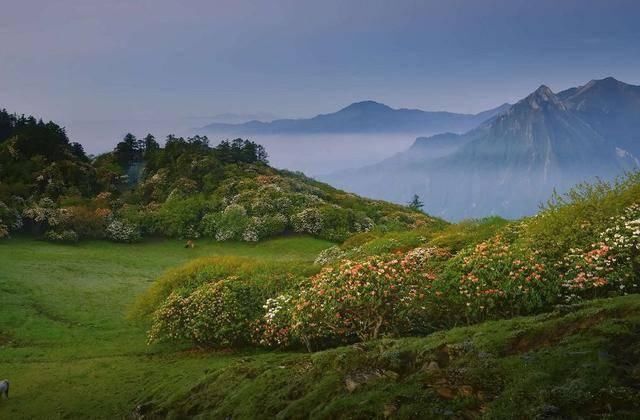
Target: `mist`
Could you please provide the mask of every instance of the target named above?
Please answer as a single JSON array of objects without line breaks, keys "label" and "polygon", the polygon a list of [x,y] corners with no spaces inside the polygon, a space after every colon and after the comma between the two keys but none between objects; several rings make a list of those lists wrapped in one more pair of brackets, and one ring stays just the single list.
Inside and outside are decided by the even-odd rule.
[{"label": "mist", "polygon": [[[269,155],[270,164],[277,168],[303,172],[308,176],[319,177],[346,170],[358,168],[376,163],[409,148],[417,136],[431,133],[342,134],[284,135],[232,135],[220,133],[206,133],[213,147],[222,140],[240,137],[257,142],[265,147]],[[74,120],[63,122],[71,141],[81,142],[88,153],[96,155],[111,151],[124,135],[130,132],[139,137],[152,133],[161,144],[168,134],[185,137],[200,134],[196,127],[202,126],[204,122],[210,121],[210,117],[194,117],[170,120],[166,119],[126,120]]]},{"label": "mist", "polygon": [[[406,149],[415,141],[416,135],[405,133],[383,134],[327,134],[305,135],[263,135],[249,136],[251,140],[263,145],[268,151],[270,164],[278,168],[304,172],[307,176],[319,177],[337,172],[369,165],[378,162]],[[212,142],[216,136],[209,136]]]}]

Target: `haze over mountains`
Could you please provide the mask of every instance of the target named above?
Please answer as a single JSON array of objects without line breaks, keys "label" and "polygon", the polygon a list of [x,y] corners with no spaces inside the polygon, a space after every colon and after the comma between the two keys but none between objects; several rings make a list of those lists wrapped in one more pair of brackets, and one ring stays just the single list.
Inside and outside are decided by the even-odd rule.
[{"label": "haze over mountains", "polygon": [[580,182],[600,177],[608,180],[640,165],[640,86],[629,85],[611,78],[592,81],[583,86],[569,89],[556,94],[544,85],[502,113],[463,134],[448,133],[417,139],[409,149],[377,164],[324,176],[323,180],[363,195],[404,203],[416,192],[425,201],[425,211],[452,220],[498,214],[507,217],[516,217],[534,213],[540,203],[549,198],[554,189],[561,192]]},{"label": "haze over mountains", "polygon": [[362,101],[350,105],[334,113],[322,114],[306,119],[280,119],[269,122],[264,122],[255,120],[240,124],[218,123],[212,123],[204,127],[202,131],[212,133],[227,133],[232,135],[263,134],[308,134],[331,133],[381,133],[424,132],[428,133],[444,131],[464,132],[474,127],[488,119],[508,109],[509,104],[504,104],[496,108],[476,114],[463,114],[448,112],[431,112],[414,109],[395,109],[383,104],[373,101]]}]

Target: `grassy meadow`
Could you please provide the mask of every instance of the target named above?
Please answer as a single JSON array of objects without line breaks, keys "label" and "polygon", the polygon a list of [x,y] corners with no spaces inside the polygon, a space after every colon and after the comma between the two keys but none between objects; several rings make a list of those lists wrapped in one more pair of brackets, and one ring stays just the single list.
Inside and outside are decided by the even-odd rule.
[{"label": "grassy meadow", "polygon": [[60,245],[18,237],[0,244],[0,376],[11,381],[11,399],[0,401],[0,418],[107,418],[120,417],[130,413],[138,402],[151,398],[165,399],[178,389],[198,381],[204,373],[225,366],[239,357],[238,353],[184,351],[180,348],[146,344],[146,326],[128,319],[127,314],[133,302],[164,271],[198,257],[216,255],[235,255],[267,260],[312,261],[317,253],[332,244],[321,240],[304,237],[288,237],[262,242],[256,245],[199,241],[195,249],[185,249],[181,241],[165,240],[132,245],[95,241],[83,242],[76,245]]},{"label": "grassy meadow", "polygon": [[184,249],[180,241],[162,241],[125,245],[102,242],[85,242],[71,246],[17,238],[0,243],[0,296],[2,315],[0,319],[0,377],[11,379],[11,399],[0,401],[0,418],[300,418],[449,418],[457,414],[467,418],[509,418],[517,411],[524,418],[548,417],[560,413],[576,417],[603,417],[632,418],[640,409],[637,386],[640,375],[640,295],[598,300],[555,310],[547,314],[496,321],[438,332],[425,337],[374,340],[313,353],[253,349],[213,350],[175,344],[146,345],[147,325],[128,317],[136,300],[164,271],[201,256],[244,256],[263,261],[309,262],[331,243],[305,237],[289,237],[253,244],[199,242],[195,249]]}]

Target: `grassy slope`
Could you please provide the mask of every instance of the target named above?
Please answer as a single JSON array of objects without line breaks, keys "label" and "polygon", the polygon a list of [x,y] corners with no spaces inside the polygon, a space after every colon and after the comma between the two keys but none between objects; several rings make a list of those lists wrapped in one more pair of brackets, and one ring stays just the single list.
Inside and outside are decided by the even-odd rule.
[{"label": "grassy slope", "polygon": [[138,403],[149,402],[144,409],[177,418],[200,413],[203,417],[264,418],[336,417],[363,418],[394,414],[401,418],[478,417],[482,413],[489,418],[533,417],[537,415],[590,416],[615,412],[614,418],[633,418],[640,410],[640,295],[599,301],[546,315],[495,322],[435,334],[430,337],[384,340],[311,354],[261,351],[203,353],[167,347],[146,347],[144,326],[130,324],[124,319],[127,308],[158,274],[197,255],[230,254],[262,258],[309,259],[328,243],[306,238],[285,238],[254,246],[238,244],[202,244],[194,250],[184,250],[178,242],[168,241],[130,246],[97,242],[71,246],[55,245],[23,239],[0,243],[0,356],[0,375],[13,381],[11,399],[0,401],[0,418],[46,417],[111,418],[127,415]]},{"label": "grassy slope", "polygon": [[594,301],[579,307],[566,308],[546,315],[493,322],[434,334],[428,337],[378,341],[309,354],[274,353],[235,360],[232,365],[208,374],[201,382],[154,409],[156,414],[177,418],[198,414],[208,418],[380,418],[393,415],[399,418],[602,418],[638,418],[640,411],[640,295]]},{"label": "grassy slope", "polygon": [[331,244],[311,238],[291,237],[264,242],[257,245],[207,243],[200,241],[195,249],[184,249],[178,241],[153,242],[137,245],[126,245],[103,242],[87,242],[72,246],[58,245],[19,238],[0,242],[0,377],[11,379],[11,399],[0,402],[0,418],[69,416],[74,417],[111,417],[125,414],[145,395],[165,396],[177,387],[195,383],[206,370],[224,366],[239,356],[223,354],[196,354],[166,347],[147,347],[145,341],[145,327],[127,322],[126,313],[133,300],[163,271],[197,256],[212,255],[238,255],[269,259],[312,260],[318,252]]}]

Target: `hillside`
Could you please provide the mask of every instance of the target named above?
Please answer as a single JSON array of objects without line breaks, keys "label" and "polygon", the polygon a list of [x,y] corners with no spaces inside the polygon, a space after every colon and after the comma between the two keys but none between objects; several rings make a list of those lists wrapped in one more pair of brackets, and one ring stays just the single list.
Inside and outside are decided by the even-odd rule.
[{"label": "hillside", "polygon": [[[3,352],[3,374],[12,380],[11,398],[0,403],[0,416],[36,418],[56,413],[60,417],[149,418],[234,418],[473,417],[506,418],[517,410],[524,417],[595,417],[632,418],[638,410],[640,251],[640,174],[631,175],[615,185],[597,184],[578,187],[565,197],[557,197],[538,216],[511,222],[496,217],[456,224],[436,223],[415,224],[411,229],[376,229],[351,235],[342,244],[296,235],[252,244],[201,239],[193,250],[174,240],[157,240],[127,245],[87,240],[73,246],[44,242],[21,236],[0,243],[0,293],[7,316],[0,318],[0,348]],[[173,165],[160,165],[173,175]]]},{"label": "hillside", "polygon": [[[138,315],[151,321],[150,342],[190,343],[198,348],[277,348],[280,352],[246,355],[230,366],[210,372],[170,400],[146,399],[136,408],[136,413],[175,417],[189,416],[257,418],[284,417],[352,418],[354,412],[363,418],[380,417],[415,418],[463,417],[509,418],[516,410],[525,418],[632,417],[638,410],[638,384],[640,325],[638,306],[640,247],[640,175],[636,174],[615,185],[599,184],[579,187],[554,202],[536,216],[511,223],[496,218],[437,227],[427,226],[404,232],[368,232],[353,236],[342,244],[319,253],[316,272],[305,279],[302,266],[268,268],[242,260],[201,259],[162,275],[137,303]],[[282,270],[288,272],[289,280],[282,282]],[[290,353],[304,348],[312,354]]]},{"label": "hillside", "polygon": [[402,202],[413,194],[419,194],[425,202],[425,210],[435,215],[453,220],[497,214],[506,217],[516,217],[533,214],[540,203],[545,201],[553,191],[563,192],[579,182],[592,181],[597,177],[610,179],[638,166],[638,117],[640,109],[640,87],[628,85],[609,78],[591,82],[583,87],[567,90],[556,95],[548,87],[543,86],[499,115],[463,135],[449,134],[417,139],[410,149],[375,165],[357,170],[348,171],[322,178],[333,184],[364,195]]},{"label": "hillside", "polygon": [[9,201],[14,197],[26,198],[33,194],[46,194],[56,199],[69,186],[73,185],[76,194],[88,194],[95,188],[96,174],[80,144],[70,142],[63,128],[52,122],[46,123],[31,116],[19,116],[0,109],[0,201]]},{"label": "hillside", "polygon": [[183,389],[170,400],[149,399],[138,406],[137,413],[171,417],[200,416],[215,418],[353,418],[355,413],[360,418],[511,418],[516,411],[521,418],[633,418],[640,410],[640,390],[637,385],[640,378],[640,297],[630,296],[564,308],[541,316],[486,323],[478,326],[454,329],[424,338],[379,341],[311,354],[249,355],[238,360],[229,367],[206,374],[197,383]]},{"label": "hillside", "polygon": [[334,113],[323,114],[307,119],[283,119],[270,122],[251,121],[243,124],[231,124],[213,123],[203,127],[202,131],[214,133],[229,133],[235,135],[258,134],[306,134],[329,133],[382,133],[452,131],[463,132],[470,129],[504,111],[508,108],[508,104],[504,104],[496,108],[476,114],[461,114],[446,112],[428,112],[415,109],[394,109],[386,105],[372,101],[362,101],[350,105]]},{"label": "hillside", "polygon": [[121,242],[135,242],[146,236],[162,236],[189,239],[208,237],[221,241],[238,240],[253,242],[277,235],[304,233],[335,241],[342,241],[351,234],[376,229],[389,230],[404,229],[416,225],[441,222],[406,207],[360,197],[313,180],[301,174],[269,167],[265,149],[254,142],[238,139],[211,147],[206,136],[183,137],[168,136],[162,147],[151,134],[140,140],[130,133],[109,152],[89,160],[78,143],[70,143],[63,129],[54,124],[2,113],[0,155],[0,239],[14,233],[27,232],[52,241],[75,242],[80,239],[108,239]]}]

